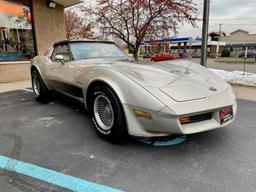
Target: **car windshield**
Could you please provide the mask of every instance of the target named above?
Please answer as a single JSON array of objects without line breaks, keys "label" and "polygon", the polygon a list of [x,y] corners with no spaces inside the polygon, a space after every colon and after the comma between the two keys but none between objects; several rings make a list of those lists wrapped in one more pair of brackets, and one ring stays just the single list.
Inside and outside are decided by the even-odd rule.
[{"label": "car windshield", "polygon": [[91,42],[78,42],[74,43],[71,43],[70,46],[72,55],[74,60],[79,60],[97,58],[127,58],[127,55],[119,48],[113,43],[92,42]]}]

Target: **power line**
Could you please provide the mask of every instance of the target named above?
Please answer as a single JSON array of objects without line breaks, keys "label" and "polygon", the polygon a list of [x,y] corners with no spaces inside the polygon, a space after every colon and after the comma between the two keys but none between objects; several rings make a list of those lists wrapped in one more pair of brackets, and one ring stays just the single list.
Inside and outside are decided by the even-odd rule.
[{"label": "power line", "polygon": [[212,21],[217,20],[215,21],[222,20],[256,20],[256,18],[235,18],[233,19],[229,18],[231,19],[223,18],[219,18],[217,19],[209,19]]},{"label": "power line", "polygon": [[218,25],[220,24],[212,24],[214,25],[210,25],[210,27],[220,26]]},{"label": "power line", "polygon": [[[225,25],[223,26],[228,25],[241,25],[246,26],[250,25],[250,27],[256,27],[256,25],[253,24],[255,23],[223,23],[222,21],[222,25]],[[210,25],[210,27],[215,27],[220,25],[218,24],[212,24],[214,25]]]},{"label": "power line", "polygon": [[[208,20],[212,21],[224,21],[222,20],[227,21],[242,21],[246,20],[251,21],[249,20],[253,21],[256,21],[256,18],[235,18],[233,19],[229,18],[231,19],[223,18],[213,19],[215,18],[211,19]],[[200,20],[202,20],[201,18]]]},{"label": "power line", "polygon": [[[223,23],[223,25],[253,25],[255,23],[245,23],[237,24],[239,23],[234,24],[228,23]],[[256,26],[250,26],[252,27],[256,27]]]}]

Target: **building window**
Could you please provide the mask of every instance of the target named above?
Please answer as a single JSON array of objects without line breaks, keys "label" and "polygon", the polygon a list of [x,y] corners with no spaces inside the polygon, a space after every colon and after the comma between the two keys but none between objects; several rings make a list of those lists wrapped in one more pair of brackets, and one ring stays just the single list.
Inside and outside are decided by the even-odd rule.
[{"label": "building window", "polygon": [[[35,53],[34,48],[33,34],[32,29],[31,14],[29,6],[21,2],[20,0],[18,4],[17,1],[5,0],[0,0],[0,57],[0,61],[22,61],[31,60]],[[27,0],[23,2],[28,2]]]}]

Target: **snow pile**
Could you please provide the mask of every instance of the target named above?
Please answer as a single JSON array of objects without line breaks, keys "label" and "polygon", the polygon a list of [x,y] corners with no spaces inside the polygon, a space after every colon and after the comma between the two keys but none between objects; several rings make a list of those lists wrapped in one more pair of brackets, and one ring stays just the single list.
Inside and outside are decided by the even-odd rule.
[{"label": "snow pile", "polygon": [[222,70],[214,69],[209,69],[217,75],[221,77],[223,79],[232,84],[237,84],[249,86],[256,86],[256,74],[252,73],[245,73],[245,74],[241,71],[234,71],[230,72]]}]

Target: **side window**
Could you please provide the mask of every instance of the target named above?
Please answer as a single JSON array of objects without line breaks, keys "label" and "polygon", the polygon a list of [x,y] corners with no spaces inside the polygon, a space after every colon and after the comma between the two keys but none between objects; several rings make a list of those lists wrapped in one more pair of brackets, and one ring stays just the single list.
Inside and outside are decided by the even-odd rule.
[{"label": "side window", "polygon": [[57,55],[62,55],[64,58],[64,62],[68,62],[70,61],[69,48],[67,44],[62,44],[64,45],[59,45],[55,47],[52,55],[52,59],[54,60],[54,57]]}]

